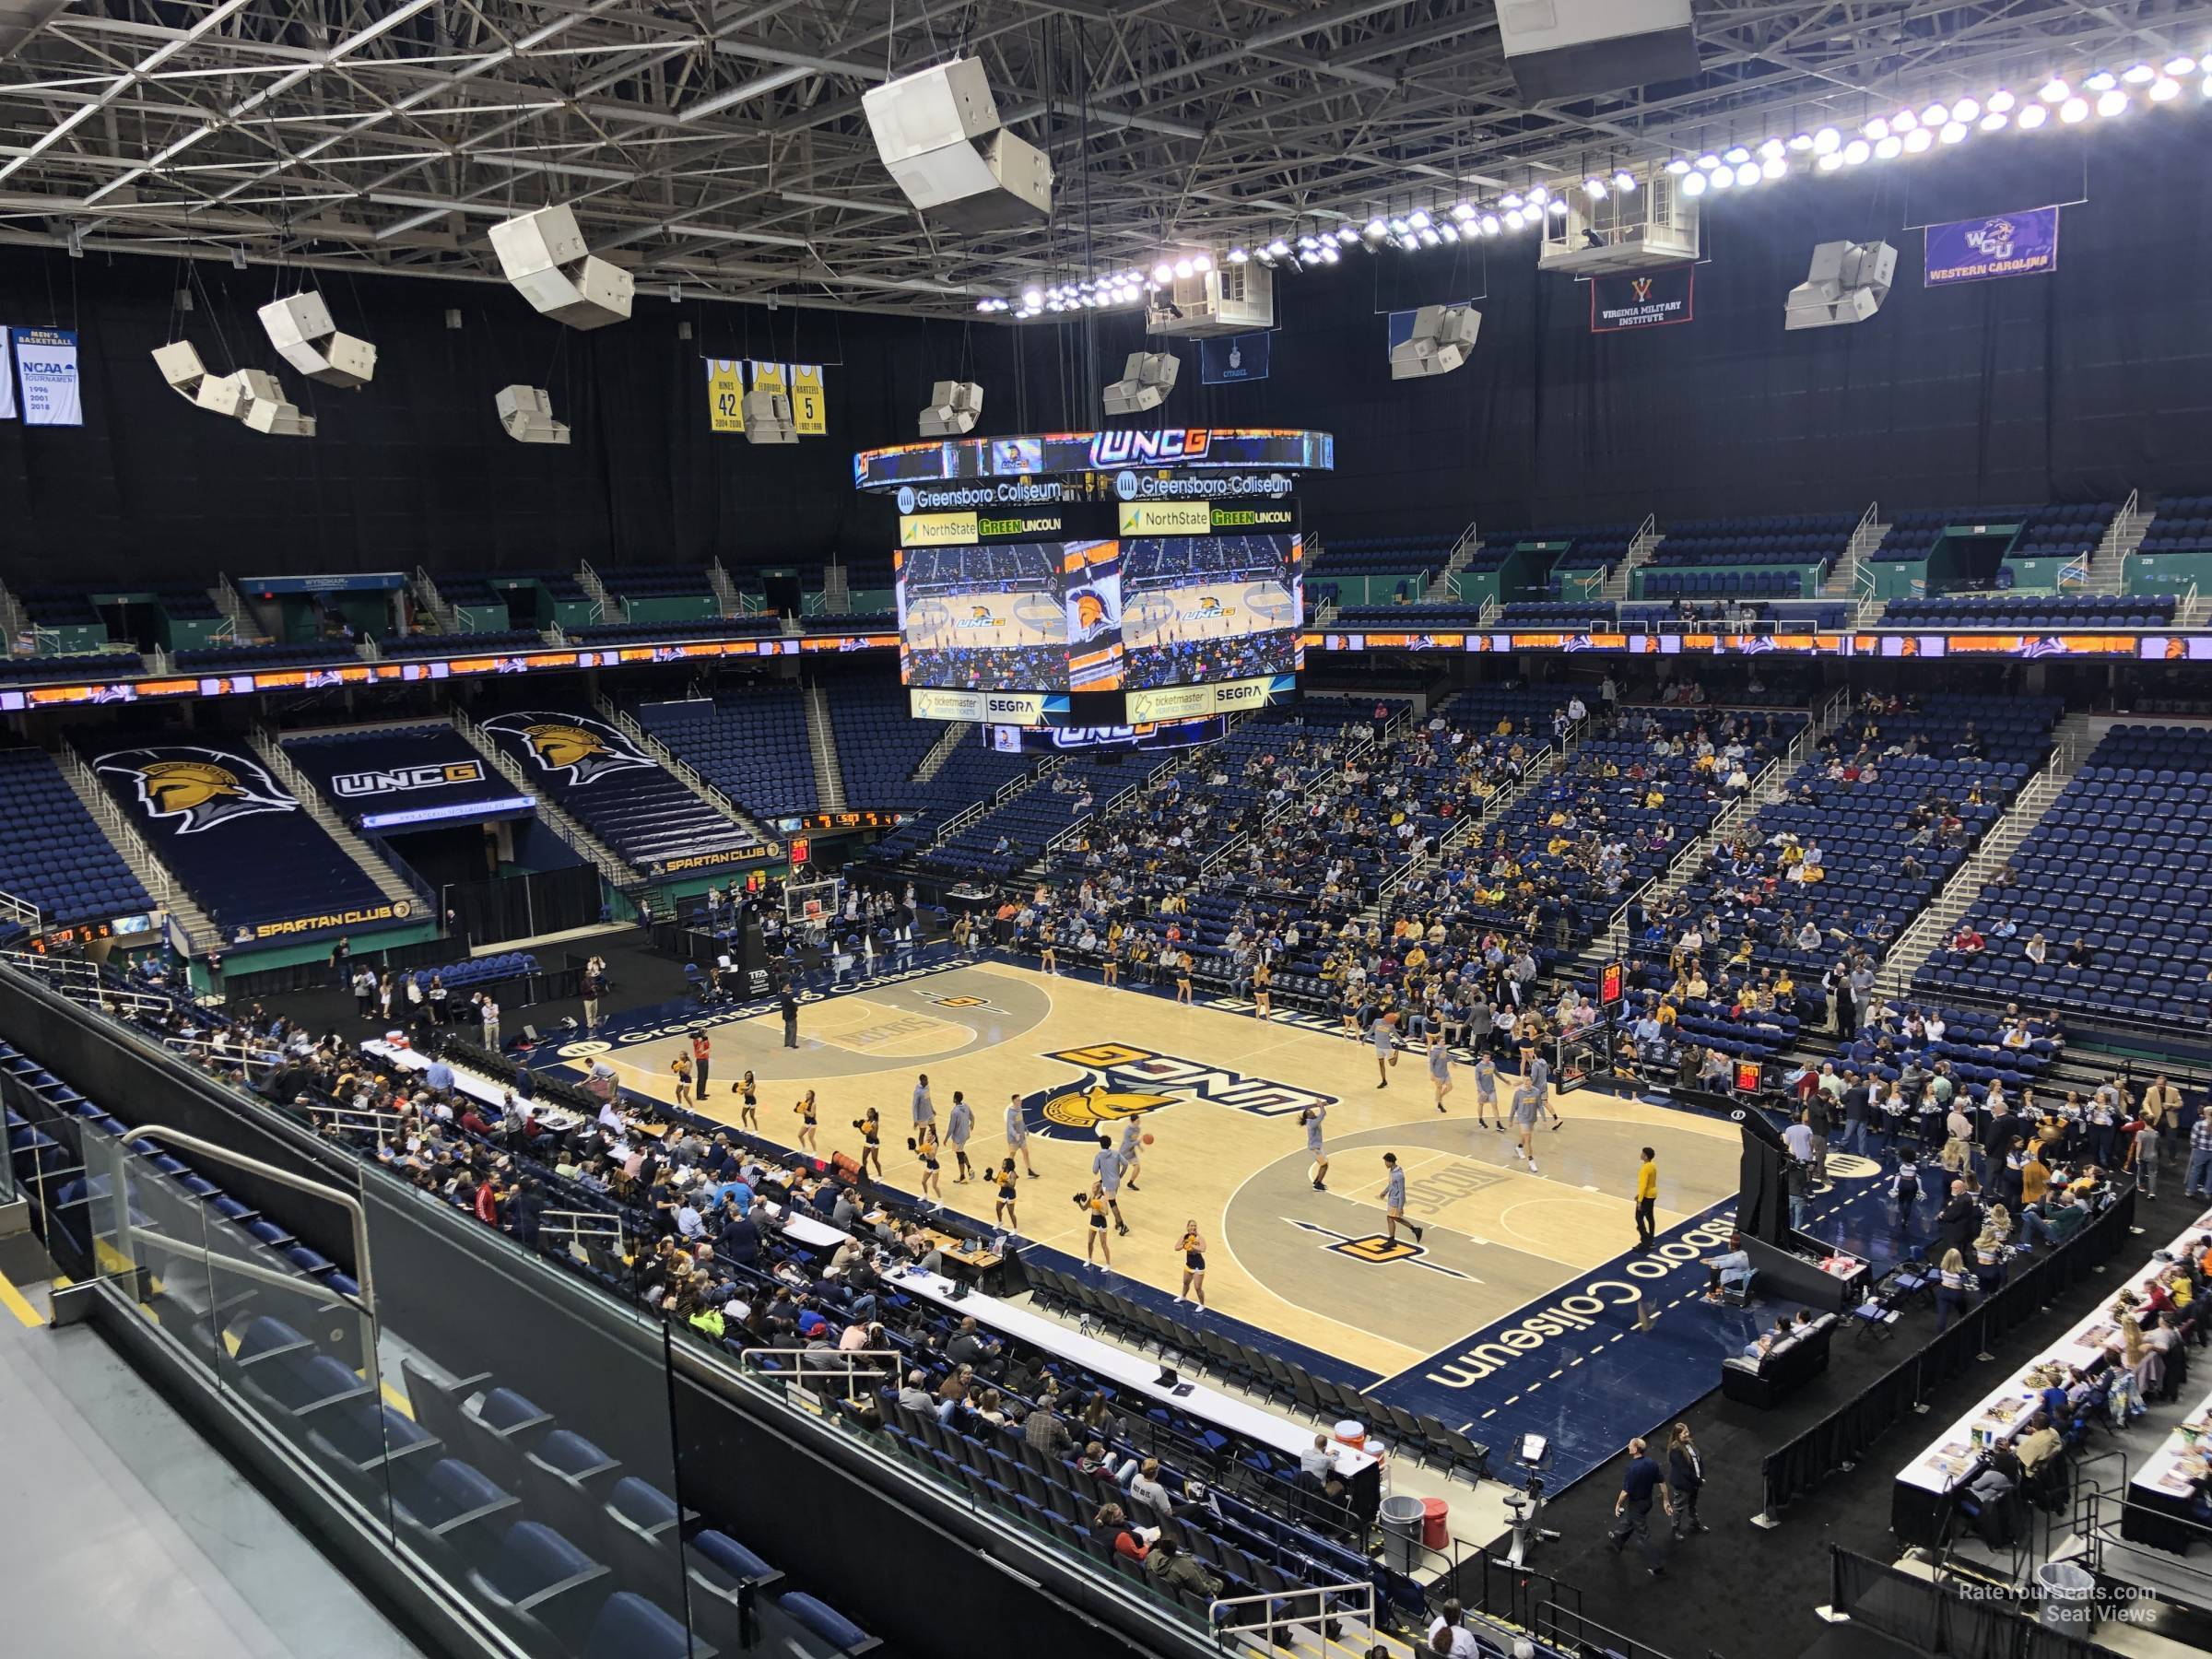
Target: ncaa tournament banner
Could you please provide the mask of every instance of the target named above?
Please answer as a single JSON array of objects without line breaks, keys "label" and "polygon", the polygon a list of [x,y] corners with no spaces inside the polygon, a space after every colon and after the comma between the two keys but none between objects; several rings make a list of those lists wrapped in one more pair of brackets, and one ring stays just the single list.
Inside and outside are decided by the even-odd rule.
[{"label": "ncaa tournament banner", "polygon": [[1640,273],[1595,275],[1591,279],[1590,331],[1595,333],[1632,331],[1648,327],[1687,324],[1694,320],[1694,265],[1679,265]]},{"label": "ncaa tournament banner", "polygon": [[0,419],[12,419],[16,418],[15,386],[10,341],[11,329],[0,325]]},{"label": "ncaa tournament banner", "polygon": [[2051,273],[2056,266],[2060,207],[2053,206],[1995,216],[1924,227],[1924,286],[1930,288],[1963,282]]},{"label": "ncaa tournament banner", "polygon": [[1234,335],[1203,338],[1200,342],[1202,384],[1222,384],[1268,379],[1271,335],[1264,331]]},{"label": "ncaa tournament banner", "polygon": [[21,418],[27,426],[82,426],[82,416],[76,335],[74,331],[30,328],[12,329],[14,349],[21,385]]}]

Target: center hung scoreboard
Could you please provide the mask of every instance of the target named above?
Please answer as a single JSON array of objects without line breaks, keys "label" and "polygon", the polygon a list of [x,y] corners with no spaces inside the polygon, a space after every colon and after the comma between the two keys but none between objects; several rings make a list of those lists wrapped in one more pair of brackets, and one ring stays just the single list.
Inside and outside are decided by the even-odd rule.
[{"label": "center hung scoreboard", "polygon": [[1328,433],[1269,429],[1163,428],[935,441],[861,453],[853,460],[857,488],[889,498],[899,517],[894,556],[901,676],[914,717],[1010,726],[1148,727],[1206,719],[1293,697],[1303,661],[1304,547],[1293,489],[1298,474],[1331,467],[1334,441]]}]

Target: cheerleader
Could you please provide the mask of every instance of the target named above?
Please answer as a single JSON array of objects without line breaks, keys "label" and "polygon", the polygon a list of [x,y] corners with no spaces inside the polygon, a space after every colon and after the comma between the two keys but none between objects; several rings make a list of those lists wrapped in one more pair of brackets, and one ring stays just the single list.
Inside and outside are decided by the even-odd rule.
[{"label": "cheerleader", "polygon": [[883,1173],[880,1154],[881,1125],[877,1109],[869,1107],[862,1119],[853,1121],[853,1127],[861,1133],[863,1145],[860,1172],[864,1178],[872,1165],[877,1178],[881,1180]]},{"label": "cheerleader", "polygon": [[942,1202],[938,1134],[934,1124],[926,1123],[919,1127],[916,1137],[909,1142],[909,1146],[919,1157],[924,1169],[919,1191],[926,1196],[934,1196],[938,1203]]},{"label": "cheerleader", "polygon": [[1178,1247],[1184,1256],[1182,1289],[1177,1300],[1187,1300],[1201,1308],[1206,1306],[1204,1292],[1206,1265],[1203,1239],[1194,1219],[1187,1220]]},{"label": "cheerleader", "polygon": [[1008,1157],[1003,1159],[997,1174],[997,1185],[995,1204],[995,1222],[1009,1232],[1019,1230],[1016,1209],[1016,1192],[1018,1179],[1014,1159]]},{"label": "cheerleader", "polygon": [[818,1151],[817,1137],[818,1112],[815,1091],[809,1088],[801,1100],[794,1104],[794,1111],[802,1119],[798,1135],[798,1145],[810,1151]]},{"label": "cheerleader", "polygon": [[675,1078],[675,1100],[679,1106],[691,1104],[691,1061],[688,1054],[679,1053],[673,1058],[670,1068]]},{"label": "cheerleader", "polygon": [[1265,960],[1254,965],[1252,982],[1252,991],[1255,1016],[1263,1020],[1269,1020],[1271,1017],[1270,984],[1272,972]]},{"label": "cheerleader", "polygon": [[758,1099],[758,1085],[753,1071],[747,1069],[741,1079],[732,1085],[732,1091],[741,1097],[740,1123],[742,1127],[757,1131],[759,1127],[757,1115]]}]

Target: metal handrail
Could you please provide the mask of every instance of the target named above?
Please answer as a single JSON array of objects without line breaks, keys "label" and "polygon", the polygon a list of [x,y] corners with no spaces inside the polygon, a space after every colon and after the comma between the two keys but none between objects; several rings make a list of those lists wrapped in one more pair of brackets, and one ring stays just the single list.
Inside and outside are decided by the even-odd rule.
[{"label": "metal handrail", "polygon": [[[842,1381],[848,1400],[858,1397],[859,1386],[897,1375],[903,1360],[899,1351],[890,1349],[862,1349],[858,1350],[771,1347],[749,1347],[739,1350],[740,1364],[762,1371],[761,1359],[773,1359],[782,1362],[789,1380],[803,1385]],[[873,1360],[880,1363],[866,1366],[860,1362]]]},{"label": "metal handrail", "polygon": [[[1230,1630],[1259,1641],[1264,1649],[1296,1646],[1296,1632],[1302,1627],[1319,1627],[1324,1633],[1331,1622],[1359,1625],[1360,1632],[1356,1640],[1348,1630],[1329,1641],[1353,1653],[1366,1653],[1374,1643],[1374,1584],[1364,1581],[1327,1585],[1288,1587],[1278,1591],[1209,1600],[1207,1610],[1208,1624],[1218,1630]],[[1260,1617],[1239,1619],[1230,1609],[1256,1608]]]}]

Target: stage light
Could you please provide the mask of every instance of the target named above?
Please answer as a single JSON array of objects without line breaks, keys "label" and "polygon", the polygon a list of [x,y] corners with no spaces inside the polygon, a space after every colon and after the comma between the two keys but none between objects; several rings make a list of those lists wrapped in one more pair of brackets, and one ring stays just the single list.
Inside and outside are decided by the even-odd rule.
[{"label": "stage light", "polygon": [[1407,222],[1411,228],[1418,231],[1429,228],[1431,222],[1426,211],[1418,209],[1407,216]]},{"label": "stage light", "polygon": [[1568,205],[1564,199],[1555,197],[1545,203],[1545,211],[1554,217],[1564,217],[1568,211]]},{"label": "stage light", "polygon": [[1716,170],[1708,177],[1712,189],[1724,190],[1733,187],[1735,181],[1735,174],[1732,169],[1724,167]]},{"label": "stage light", "polygon": [[1025,289],[1021,296],[1023,306],[1034,310],[1041,308],[1044,297],[1041,289],[1033,287]]},{"label": "stage light", "polygon": [[2018,117],[2018,125],[2025,130],[2033,130],[2045,124],[2048,118],[2047,107],[2039,102],[2021,107]]},{"label": "stage light", "polygon": [[1409,226],[1405,218],[1393,217],[1388,222],[1388,230],[1394,236],[1402,237],[1409,233]]},{"label": "stage light", "polygon": [[2060,104],[2072,95],[2071,88],[2065,80],[2054,76],[2039,88],[2038,97],[2046,104]]},{"label": "stage light", "polygon": [[2084,83],[2086,89],[2097,92],[2110,91],[2117,86],[2117,79],[2112,72],[2100,70],[2091,75]]},{"label": "stage light", "polygon": [[1940,141],[1947,145],[1957,144],[1967,137],[1969,130],[1965,124],[1958,121],[1952,121],[1944,124],[1939,134]]},{"label": "stage light", "polygon": [[1904,147],[1908,154],[1918,155],[1933,147],[1934,135],[1924,128],[1917,128],[1904,137]]},{"label": "stage light", "polygon": [[1308,252],[1315,251],[1319,245],[1318,241],[1312,236],[1309,234],[1299,237],[1297,244],[1300,250]]},{"label": "stage light", "polygon": [[1324,244],[1321,251],[1321,257],[1324,264],[1332,265],[1338,263],[1341,257],[1339,251],[1335,246]]},{"label": "stage light", "polygon": [[1288,258],[1291,251],[1288,243],[1278,237],[1268,244],[1267,251],[1272,256],[1279,260]]},{"label": "stage light", "polygon": [[1448,221],[1437,227],[1437,233],[1446,244],[1455,243],[1460,240],[1457,229]]},{"label": "stage light", "polygon": [[509,436],[518,442],[565,445],[571,441],[570,427],[554,419],[549,395],[544,389],[517,384],[505,387],[496,394],[495,405],[501,425]]},{"label": "stage light", "polygon": [[1371,239],[1380,240],[1387,234],[1388,228],[1381,218],[1373,218],[1368,222],[1364,229],[1364,235]]},{"label": "stage light", "polygon": [[1047,300],[1046,310],[1054,313],[1064,312],[1067,308],[1065,302],[1059,298],[1055,297]]},{"label": "stage light", "polygon": [[1603,181],[1595,177],[1585,178],[1583,187],[1587,196],[1593,200],[1603,200],[1607,193],[1606,185]]},{"label": "stage light", "polygon": [[2060,106],[2059,113],[2062,123],[2071,124],[2079,123],[2087,117],[2089,112],[2089,107],[2086,100],[2078,97],[2070,97]]},{"label": "stage light", "polygon": [[489,237],[507,281],[540,312],[579,330],[593,329],[629,318],[634,292],[633,275],[591,253],[570,207],[562,204],[508,219],[490,227]]},{"label": "stage light", "polygon": [[1818,155],[1816,164],[1817,170],[1823,172],[1829,172],[1840,170],[1843,164],[1842,158],[1840,152],[1830,151]]},{"label": "stage light", "polygon": [[2095,111],[2101,119],[2118,116],[2127,109],[2130,101],[2127,94],[2115,88],[2100,95]]},{"label": "stage light", "polygon": [[1889,135],[1889,124],[1878,115],[1858,130],[1878,144]]},{"label": "stage light", "polygon": [[1817,153],[1825,154],[1833,153],[1839,150],[1842,141],[1841,133],[1834,126],[1823,126],[1813,135],[1812,147]]},{"label": "stage light", "polygon": [[1883,136],[1875,146],[1874,154],[1876,159],[1885,160],[1894,159],[1903,152],[1903,140],[1895,135]]},{"label": "stage light", "polygon": [[1192,264],[1195,272],[1201,276],[1209,273],[1215,269],[1215,263],[1209,253],[1200,253],[1194,255]]},{"label": "stage light", "polygon": [[1695,165],[1700,171],[1710,173],[1717,170],[1721,165],[1720,158],[1712,152],[1704,152],[1696,158]]},{"label": "stage light", "polygon": [[1939,128],[1949,121],[1950,113],[1947,106],[1939,101],[1932,103],[1920,112],[1919,118],[1924,124]]},{"label": "stage light", "polygon": [[1976,121],[1982,112],[1982,107],[1977,100],[1971,98],[1963,98],[1954,102],[1951,111],[1951,118],[1953,122],[1971,124]]},{"label": "stage light", "polygon": [[1448,373],[1462,366],[1477,342],[1481,318],[1470,306],[1429,305],[1418,309],[1407,338],[1390,349],[1391,375],[1394,381]]},{"label": "stage light", "polygon": [[320,293],[310,290],[261,306],[257,314],[271,342],[286,361],[311,380],[343,389],[359,389],[373,378],[376,352],[372,344],[338,331]]},{"label": "stage light", "polygon": [[1509,209],[1504,218],[1504,223],[1509,230],[1517,231],[1524,228],[1524,219],[1522,211],[1518,209]]},{"label": "stage light", "polygon": [[1500,206],[1507,209],[1520,209],[1524,205],[1524,199],[1520,194],[1509,192],[1501,198]]},{"label": "stage light", "polygon": [[1731,166],[1739,167],[1745,161],[1750,159],[1750,152],[1744,146],[1738,145],[1733,147],[1724,154],[1723,159]]},{"label": "stage light", "polygon": [[1455,220],[1463,223],[1477,218],[1477,209],[1467,201],[1461,201],[1453,206],[1451,211],[1451,217]]},{"label": "stage light", "polygon": [[1297,256],[1299,262],[1308,266],[1312,266],[1319,264],[1319,253],[1314,250],[1301,250]]},{"label": "stage light", "polygon": [[1708,187],[1708,174],[1692,171],[1682,180],[1681,188],[1685,195],[1695,198],[1703,194]]},{"label": "stage light", "polygon": [[2169,101],[2181,91],[2180,84],[2170,76],[2161,76],[2153,81],[2148,90],[2148,96],[2151,100],[2159,102]]},{"label": "stage light", "polygon": [[1762,159],[1775,159],[1783,157],[1787,147],[1784,141],[1779,137],[1772,137],[1762,143],[1758,152]]},{"label": "stage light", "polygon": [[2208,72],[2200,88],[2201,95],[2207,100],[2212,100],[2212,72]]},{"label": "stage light", "polygon": [[1816,144],[1816,137],[1812,133],[1800,131],[1790,137],[1787,141],[1787,149],[1800,153],[1814,150]]},{"label": "stage light", "polygon": [[1498,235],[1500,229],[1500,220],[1496,214],[1485,214],[1479,221],[1484,235]]},{"label": "stage light", "polygon": [[2164,73],[2170,76],[2180,76],[2191,75],[2197,67],[2195,59],[2183,55],[2178,55],[2167,61],[2163,66]]},{"label": "stage light", "polygon": [[1166,353],[1134,352],[1126,357],[1124,376],[1103,388],[1103,407],[1108,416],[1135,414],[1158,407],[1175,386],[1180,366],[1179,359]]},{"label": "stage light", "polygon": [[1984,114],[1978,124],[1980,130],[1989,134],[2004,129],[2008,124],[2009,118],[2005,112],[1993,111]]},{"label": "stage light", "polygon": [[1866,161],[1871,154],[1871,147],[1863,140],[1853,140],[1845,146],[1841,153],[1845,164],[1855,167]]},{"label": "stage light", "polygon": [[1759,163],[1747,159],[1735,168],[1735,174],[1737,184],[1744,187],[1748,187],[1759,182],[1761,175]]},{"label": "stage light", "polygon": [[1678,156],[1670,159],[1666,165],[1665,171],[1672,176],[1680,177],[1690,171],[1690,162],[1686,159]]},{"label": "stage light", "polygon": [[1436,229],[1429,226],[1423,226],[1418,232],[1418,240],[1423,246],[1436,246],[1441,240]]},{"label": "stage light", "polygon": [[2015,109],[2018,100],[2008,90],[2001,89],[1990,95],[1986,107],[1991,112],[2008,113]]},{"label": "stage light", "polygon": [[1786,176],[1789,170],[1786,159],[1779,155],[1769,159],[1760,164],[1762,176],[1769,180],[1779,180]]},{"label": "stage light", "polygon": [[1176,261],[1172,268],[1172,274],[1176,278],[1189,280],[1194,274],[1194,267],[1188,258]]},{"label": "stage light", "polygon": [[2149,82],[2157,72],[2147,64],[2138,64],[2126,70],[2122,77],[2127,84],[2139,85]]},{"label": "stage light", "polygon": [[1793,288],[1785,300],[1785,331],[1857,324],[1870,319],[1879,309],[1891,288],[1896,260],[1895,249],[1880,241],[1863,245],[1840,241],[1819,243],[1814,249],[1807,280]]},{"label": "stage light", "polygon": [[1249,254],[1241,246],[1230,248],[1227,256],[1229,263],[1234,265],[1242,265],[1248,262]]},{"label": "stage light", "polygon": [[980,417],[983,397],[982,388],[978,383],[948,380],[934,382],[930,403],[919,412],[919,435],[925,438],[962,435],[972,430]]},{"label": "stage light", "polygon": [[1900,135],[1913,130],[1922,124],[1919,117],[1912,109],[1901,109],[1889,118],[1891,130]]},{"label": "stage light", "polygon": [[1538,206],[1545,206],[1551,198],[1551,194],[1544,185],[1534,185],[1526,194],[1526,198],[1529,203]]},{"label": "stage light", "polygon": [[1638,188],[1638,182],[1635,175],[1624,169],[1618,171],[1613,177],[1612,183],[1614,190],[1619,194],[1631,194]]},{"label": "stage light", "polygon": [[1255,256],[1257,262],[1266,268],[1272,269],[1277,263],[1274,255],[1264,247]]}]

